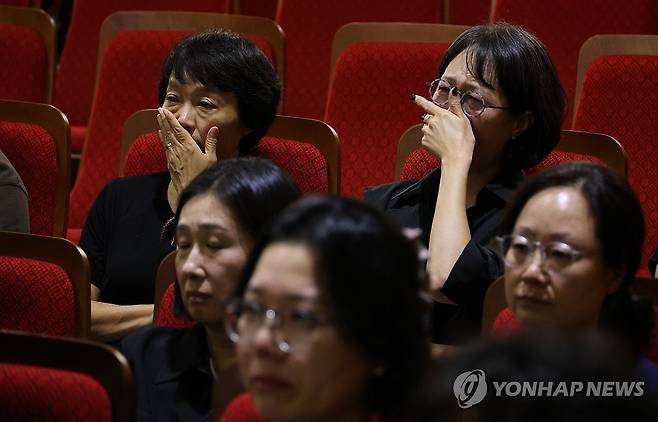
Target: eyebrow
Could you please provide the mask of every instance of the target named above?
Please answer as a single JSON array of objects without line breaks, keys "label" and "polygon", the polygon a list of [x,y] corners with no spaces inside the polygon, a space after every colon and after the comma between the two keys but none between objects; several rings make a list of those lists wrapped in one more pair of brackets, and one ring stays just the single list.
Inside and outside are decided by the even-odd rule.
[{"label": "eyebrow", "polygon": [[[228,232],[228,229],[223,225],[215,223],[203,223],[198,226],[198,227],[203,230],[218,230],[224,232]],[[177,228],[176,226],[176,231],[188,231],[190,230],[190,226],[185,224],[178,224]]]},{"label": "eyebrow", "polygon": [[[281,298],[287,302],[311,302],[318,303],[318,297],[311,297],[298,294],[286,294]],[[256,287],[247,287],[245,294],[252,294],[260,298],[268,295],[262,288]]]},{"label": "eyebrow", "polygon": [[[560,232],[556,233],[551,233],[546,240],[554,242],[555,241],[564,243],[568,243],[574,240],[568,232]],[[526,237],[536,237],[536,233],[531,229],[527,227],[521,227],[517,234]]]}]

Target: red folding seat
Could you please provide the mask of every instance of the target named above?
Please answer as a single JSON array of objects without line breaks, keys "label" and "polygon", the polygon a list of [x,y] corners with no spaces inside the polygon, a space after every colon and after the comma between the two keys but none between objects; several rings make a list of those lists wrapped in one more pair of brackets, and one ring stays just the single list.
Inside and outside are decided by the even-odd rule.
[{"label": "red folding seat", "polygon": [[[655,34],[658,30],[658,0],[599,0],[595,2],[567,0],[493,0],[492,13],[492,22],[503,21],[520,25],[532,32],[545,44],[556,67],[567,96],[567,116],[571,116],[574,102],[579,49],[588,38],[596,34]],[[568,117],[564,122],[563,128],[571,127]]]},{"label": "red folding seat", "polygon": [[374,3],[370,0],[344,0],[322,1],[296,0],[280,0],[276,19],[286,33],[287,47],[286,54],[287,58],[284,97],[284,110],[287,115],[321,119],[325,110],[329,81],[331,45],[335,33],[342,25],[352,22],[415,22],[438,23],[440,15],[440,2],[432,0],[381,1]]},{"label": "red folding seat", "polygon": [[443,0],[445,5],[444,10],[447,8],[447,17],[444,23],[463,25],[475,25],[486,24],[489,20],[492,0]]}]

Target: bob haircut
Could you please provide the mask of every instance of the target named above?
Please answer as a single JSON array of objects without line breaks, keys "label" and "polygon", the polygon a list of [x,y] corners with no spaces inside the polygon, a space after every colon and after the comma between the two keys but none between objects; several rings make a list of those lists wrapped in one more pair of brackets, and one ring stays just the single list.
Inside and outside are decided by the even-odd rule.
[{"label": "bob haircut", "polygon": [[172,77],[181,83],[193,81],[215,90],[234,94],[237,100],[239,121],[243,127],[253,130],[241,139],[239,148],[241,156],[247,154],[266,133],[274,118],[281,93],[281,85],[273,67],[262,51],[251,42],[237,34],[222,30],[218,30],[191,35],[180,42],[171,52],[163,65],[159,89],[159,102],[163,105],[169,80]]},{"label": "bob haircut", "polygon": [[642,210],[636,195],[624,178],[612,170],[600,165],[583,162],[572,162],[549,168],[530,177],[520,186],[508,203],[500,228],[502,233],[511,233],[521,212],[529,200],[535,195],[549,188],[562,187],[570,187],[579,191],[585,199],[594,222],[595,237],[601,247],[604,262],[609,268],[623,270],[623,276],[620,288],[606,297],[601,311],[599,324],[609,332],[625,340],[638,353],[646,346],[653,323],[653,319],[651,307],[632,297],[630,291],[630,285],[639,267],[641,259],[645,228]]},{"label": "bob haircut", "polygon": [[470,73],[479,81],[489,88],[494,88],[504,95],[512,112],[520,114],[529,111],[533,113],[534,120],[526,130],[508,142],[502,165],[505,170],[516,170],[528,168],[541,162],[559,142],[561,125],[565,110],[565,94],[553,64],[544,46],[535,36],[519,27],[503,22],[489,25],[477,26],[467,30],[454,41],[443,56],[437,70],[437,78],[441,77],[450,63],[463,51],[467,51],[467,66]]},{"label": "bob haircut", "polygon": [[[214,164],[196,176],[180,195],[175,215],[174,228],[184,207],[189,200],[197,196],[207,194],[213,195],[219,202],[227,208],[238,226],[242,228],[255,241],[274,217],[289,204],[301,197],[301,192],[289,174],[269,160],[257,158],[236,158],[223,160]],[[178,284],[176,284],[175,295],[175,313],[180,314],[186,314],[182,301]]]},{"label": "bob haircut", "polygon": [[332,313],[333,324],[341,338],[363,350],[372,362],[382,365],[383,373],[372,376],[368,384],[365,399],[370,411],[386,416],[400,415],[411,400],[412,390],[418,385],[428,359],[429,343],[427,339],[426,306],[421,297],[420,262],[415,244],[378,211],[364,203],[350,199],[330,196],[311,196],[298,201],[283,212],[255,247],[246,265],[235,295],[242,298],[260,257],[269,244],[281,242],[292,242],[308,246],[314,253],[316,278],[320,284],[319,288]]}]

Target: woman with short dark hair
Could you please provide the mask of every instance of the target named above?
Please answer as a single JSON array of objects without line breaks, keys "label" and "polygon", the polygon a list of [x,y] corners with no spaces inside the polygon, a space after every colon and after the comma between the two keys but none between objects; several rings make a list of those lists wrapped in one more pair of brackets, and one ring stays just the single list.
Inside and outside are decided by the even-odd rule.
[{"label": "woman with short dark hair", "polygon": [[502,274],[502,263],[486,245],[496,233],[502,211],[510,194],[523,176],[522,169],[539,163],[559,141],[561,124],[565,107],[564,93],[553,65],[545,48],[535,36],[517,26],[506,24],[494,24],[469,28],[455,40],[443,56],[434,80],[428,84],[431,98],[427,100],[419,95],[412,96],[413,101],[425,111],[422,144],[435,158],[441,161],[441,166],[420,180],[401,182],[369,189],[364,199],[384,209],[404,226],[422,229],[421,238],[429,249],[428,270],[432,294],[435,298],[433,338],[440,343],[461,342],[479,333],[483,298],[489,284]]},{"label": "woman with short dark hair", "polygon": [[238,359],[243,380],[250,396],[242,396],[230,406],[224,417],[226,421],[245,420],[256,411],[268,420],[287,421],[314,421],[369,420],[373,417],[403,417],[428,360],[428,344],[425,323],[426,306],[422,299],[418,254],[415,245],[382,215],[363,203],[336,197],[310,197],[297,202],[285,210],[252,251],[233,301],[227,306],[227,330],[237,343]]},{"label": "woman with short dark hair", "polygon": [[198,175],[181,194],[176,211],[175,225],[176,257],[175,262],[177,278],[176,299],[183,311],[197,323],[193,328],[146,327],[124,338],[119,347],[131,364],[135,380],[137,409],[136,421],[180,421],[207,420],[214,380],[220,386],[238,384],[236,371],[232,369],[235,361],[234,346],[226,335],[223,307],[225,301],[237,285],[239,276],[254,244],[266,226],[278,212],[302,195],[289,175],[272,162],[260,159],[237,158],[220,161]]},{"label": "woman with short dark hair", "polygon": [[152,322],[155,274],[159,263],[173,249],[172,240],[164,228],[173,217],[179,194],[195,176],[217,160],[244,155],[254,147],[273,121],[280,95],[280,84],[272,66],[264,54],[253,43],[232,32],[218,30],[193,35],[180,42],[173,50],[163,66],[159,95],[162,106],[158,114],[161,141],[166,153],[169,172],[117,179],[106,185],[94,202],[82,232],[80,245],[90,260],[92,289],[91,328],[93,337],[106,341],[117,340],[127,333]]}]

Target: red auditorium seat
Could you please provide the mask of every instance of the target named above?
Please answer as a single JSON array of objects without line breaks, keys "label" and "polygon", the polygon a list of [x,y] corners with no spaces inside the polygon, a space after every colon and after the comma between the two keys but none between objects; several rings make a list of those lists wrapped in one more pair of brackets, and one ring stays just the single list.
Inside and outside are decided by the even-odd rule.
[{"label": "red auditorium seat", "polygon": [[[267,134],[255,149],[254,155],[270,159],[276,162],[290,174],[304,193],[318,193],[323,192],[336,193],[339,182],[339,159],[338,138],[331,127],[320,121],[277,115]],[[156,110],[143,110],[134,114],[125,124],[122,151],[123,175],[129,176],[166,171],[166,158],[157,134]]]},{"label": "red auditorium seat", "polygon": [[463,25],[478,25],[488,23],[491,9],[492,0],[443,0],[445,12],[447,10],[445,23]]},{"label": "red auditorium seat", "polygon": [[90,119],[86,142],[77,180],[71,193],[71,210],[69,218],[70,233],[68,238],[77,239],[88,212],[96,196],[105,184],[118,175],[122,127],[127,118],[135,111],[158,105],[158,87],[163,62],[173,47],[183,38],[191,33],[218,27],[237,31],[248,31],[249,37],[271,57],[276,54],[278,63],[283,54],[283,37],[275,23],[264,18],[216,14],[207,14],[176,12],[120,12],[112,15],[104,23],[101,35],[102,66],[100,66],[93,108]]},{"label": "red auditorium seat", "polygon": [[591,37],[583,46],[580,53],[576,107],[573,127],[578,130],[609,134],[619,141],[626,151],[629,162],[629,182],[637,194],[643,208],[647,229],[640,274],[648,274],[646,269],[648,260],[658,244],[658,166],[658,74],[658,35],[606,35]]},{"label": "red auditorium seat", "polygon": [[65,116],[53,106],[41,104],[0,100],[0,148],[20,175],[28,193],[28,203],[30,218],[30,231],[34,234],[64,237],[66,230],[68,203],[68,193],[70,181],[70,154],[69,127]]},{"label": "red auditorium seat", "polygon": [[114,0],[108,1],[86,0],[74,0],[70,23],[56,78],[55,103],[69,118],[72,129],[72,151],[77,154],[81,152],[85,140],[86,128],[90,115],[94,93],[95,78],[97,74],[97,64],[100,28],[105,18],[114,12],[132,10],[190,11],[224,13],[228,12],[228,0],[200,0],[190,1],[168,0]]},{"label": "red auditorium seat", "polygon": [[321,119],[325,110],[329,81],[331,45],[335,33],[342,25],[352,22],[415,22],[438,23],[440,15],[440,2],[432,0],[381,1],[374,6],[372,0],[345,0],[323,1],[293,0],[280,0],[276,19],[286,33],[287,47],[287,63],[284,96],[284,110],[287,115]]},{"label": "red auditorium seat", "polygon": [[175,262],[176,250],[166,256],[161,262],[157,271],[155,285],[153,324],[159,326],[182,328],[187,328],[192,327],[196,322],[184,316],[179,316],[174,313],[174,295],[176,279]]},{"label": "red auditorium seat", "polygon": [[62,336],[74,336],[83,338],[88,336],[90,321],[90,297],[88,264],[86,256],[77,246],[62,238],[47,237],[18,233],[0,232],[0,328],[25,331],[35,333]]},{"label": "red auditorium seat", "polygon": [[46,103],[51,104],[55,64],[55,23],[49,15],[40,9],[23,7],[0,6],[0,73],[0,98],[5,99]]},{"label": "red auditorium seat", "polygon": [[[532,32],[545,44],[555,65],[567,95],[567,116],[571,115],[573,109],[579,48],[588,38],[596,34],[655,34],[658,29],[658,0],[599,0],[595,2],[567,0],[493,0],[492,13],[492,23],[501,20],[520,25]],[[563,127],[570,128],[569,119],[565,119]]]},{"label": "red auditorium seat", "polygon": [[99,422],[131,422],[134,417],[134,389],[130,367],[124,357],[113,348],[99,343],[81,340],[29,335],[5,331],[0,331],[0,413],[0,421]]},{"label": "red auditorium seat", "polygon": [[420,120],[423,113],[421,109],[409,100],[412,93],[427,96],[427,82],[433,79],[442,55],[453,40],[468,27],[436,24],[382,23],[355,23],[344,26],[336,33],[332,57],[334,63],[325,121],[335,128],[341,140],[341,194],[361,198],[366,187],[391,182],[394,176],[395,151],[399,138],[407,128]]},{"label": "red auditorium seat", "polygon": [[[627,165],[626,154],[622,146],[611,136],[601,134],[568,130],[562,130],[560,141],[551,154],[539,164],[526,170],[526,174],[533,174],[545,168],[559,164],[564,161],[586,161],[602,163],[616,170],[625,177],[627,173]],[[408,129],[401,138],[398,148],[396,167],[396,180],[413,180],[422,178],[440,164],[428,151],[421,147],[422,123]]]}]

